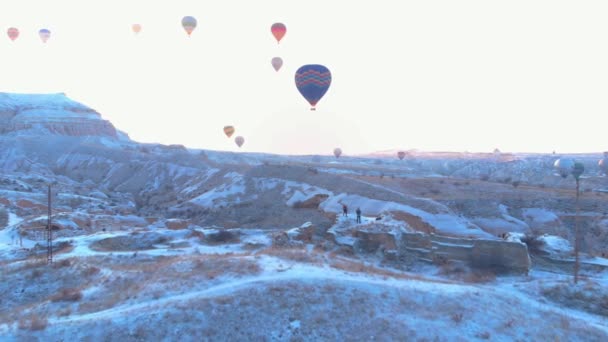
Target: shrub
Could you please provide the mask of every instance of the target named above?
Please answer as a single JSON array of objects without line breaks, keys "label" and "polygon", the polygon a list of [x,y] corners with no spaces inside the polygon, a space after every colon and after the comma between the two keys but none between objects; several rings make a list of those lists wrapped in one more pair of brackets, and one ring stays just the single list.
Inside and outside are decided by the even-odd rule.
[{"label": "shrub", "polygon": [[462,321],[463,317],[463,313],[455,313],[451,315],[451,319],[456,323],[460,323]]},{"label": "shrub", "polygon": [[236,234],[228,230],[221,229],[223,230],[220,230],[216,233],[207,234],[206,236],[206,240],[211,243],[228,243],[233,242],[235,243],[240,241],[238,234]]},{"label": "shrub", "polygon": [[544,241],[540,240],[538,235],[530,235],[526,234],[522,239],[521,237],[521,241],[526,244],[530,253],[535,252],[540,252],[543,246],[544,246]]},{"label": "shrub", "polygon": [[47,327],[48,323],[48,321],[46,317],[41,317],[37,315],[33,315],[28,318],[23,318],[19,320],[19,329],[25,330],[36,331],[43,330]]},{"label": "shrub", "polygon": [[71,265],[71,261],[68,259],[63,259],[58,262],[53,263],[53,267],[55,268],[59,268],[68,267]]},{"label": "shrub", "polygon": [[486,332],[477,333],[475,336],[478,338],[486,340],[490,339],[491,336],[489,332],[485,331]]},{"label": "shrub", "polygon": [[100,269],[94,266],[89,266],[91,267],[86,268],[84,272],[84,275],[88,277],[98,274],[100,271]]},{"label": "shrub", "polygon": [[468,283],[484,283],[493,281],[497,278],[496,277],[495,273],[490,270],[486,269],[487,270],[475,270],[472,272],[468,273],[465,275],[463,280]]},{"label": "shrub", "polygon": [[72,302],[78,301],[83,298],[82,297],[82,293],[79,289],[73,288],[66,288],[61,290],[61,291],[50,298],[52,302],[67,301],[74,301]]},{"label": "shrub", "polygon": [[517,187],[520,185],[520,181],[513,181],[512,184],[512,186],[516,188]]},{"label": "shrub", "polygon": [[485,174],[483,175],[481,175],[480,178],[482,181],[488,181],[489,179],[489,175]]}]

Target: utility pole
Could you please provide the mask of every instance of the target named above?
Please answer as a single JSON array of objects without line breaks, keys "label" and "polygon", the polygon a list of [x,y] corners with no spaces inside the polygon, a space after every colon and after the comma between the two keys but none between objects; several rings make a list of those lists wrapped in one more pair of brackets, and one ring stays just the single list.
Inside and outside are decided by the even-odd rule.
[{"label": "utility pole", "polygon": [[579,205],[580,189],[580,177],[584,171],[584,167],[582,163],[576,162],[573,167],[572,174],[576,181],[576,198],[575,205],[576,209],[575,224],[575,244],[574,248],[575,252],[574,281],[576,285],[578,281],[578,275],[580,266],[579,253],[580,248],[579,227],[579,219],[580,209]]},{"label": "utility pole", "polygon": [[575,223],[575,244],[574,248],[575,252],[575,263],[574,270],[575,276],[574,280],[575,284],[578,282],[579,264],[579,207],[579,196],[580,182],[578,178],[576,180],[576,199],[575,204],[576,208]]},{"label": "utility pole", "polygon": [[52,213],[52,209],[51,211],[52,206],[51,199],[52,201],[51,192],[51,186],[49,183],[48,188],[48,202],[47,206],[48,210],[47,227],[47,264],[52,264],[53,253],[52,238],[52,219],[51,217]]}]

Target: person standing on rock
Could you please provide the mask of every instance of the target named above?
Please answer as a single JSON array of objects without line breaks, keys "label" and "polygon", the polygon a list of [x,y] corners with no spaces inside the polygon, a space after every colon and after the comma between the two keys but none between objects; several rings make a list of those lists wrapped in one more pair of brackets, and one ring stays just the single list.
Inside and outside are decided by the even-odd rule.
[{"label": "person standing on rock", "polygon": [[343,212],[343,216],[346,216],[347,218],[348,214],[348,209],[346,205],[344,204],[342,204]]},{"label": "person standing on rock", "polygon": [[361,223],[361,212],[360,208],[357,208],[356,211],[357,219],[357,223]]}]

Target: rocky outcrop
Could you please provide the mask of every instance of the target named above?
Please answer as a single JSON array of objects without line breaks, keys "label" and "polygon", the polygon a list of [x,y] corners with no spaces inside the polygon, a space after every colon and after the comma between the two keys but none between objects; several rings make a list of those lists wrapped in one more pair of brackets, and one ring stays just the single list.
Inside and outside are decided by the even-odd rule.
[{"label": "rocky outcrop", "polygon": [[116,129],[109,121],[102,120],[100,114],[86,106],[70,99],[64,94],[16,94],[0,93],[0,135],[16,131],[41,130],[51,134],[71,136],[101,136],[114,138],[118,137]]},{"label": "rocky outcrop", "polygon": [[397,262],[404,260],[420,260],[435,263],[444,263],[450,261],[463,263],[475,269],[488,269],[495,273],[508,273],[527,274],[531,266],[531,262],[526,245],[521,242],[481,239],[456,238],[418,232],[407,232],[399,228],[376,224],[352,229],[339,230],[333,229],[329,231],[327,237],[339,247],[357,253],[381,253],[386,261]]}]

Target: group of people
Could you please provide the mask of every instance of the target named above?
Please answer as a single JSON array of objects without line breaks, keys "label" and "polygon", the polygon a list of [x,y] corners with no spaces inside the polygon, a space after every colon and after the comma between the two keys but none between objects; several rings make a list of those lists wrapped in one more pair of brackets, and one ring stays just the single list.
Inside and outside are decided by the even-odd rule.
[{"label": "group of people", "polygon": [[[361,212],[360,208],[357,208],[356,210],[356,214],[357,216],[356,221],[357,223],[361,223]],[[348,207],[344,204],[342,204],[343,212],[343,216],[347,217],[348,215]]]}]

